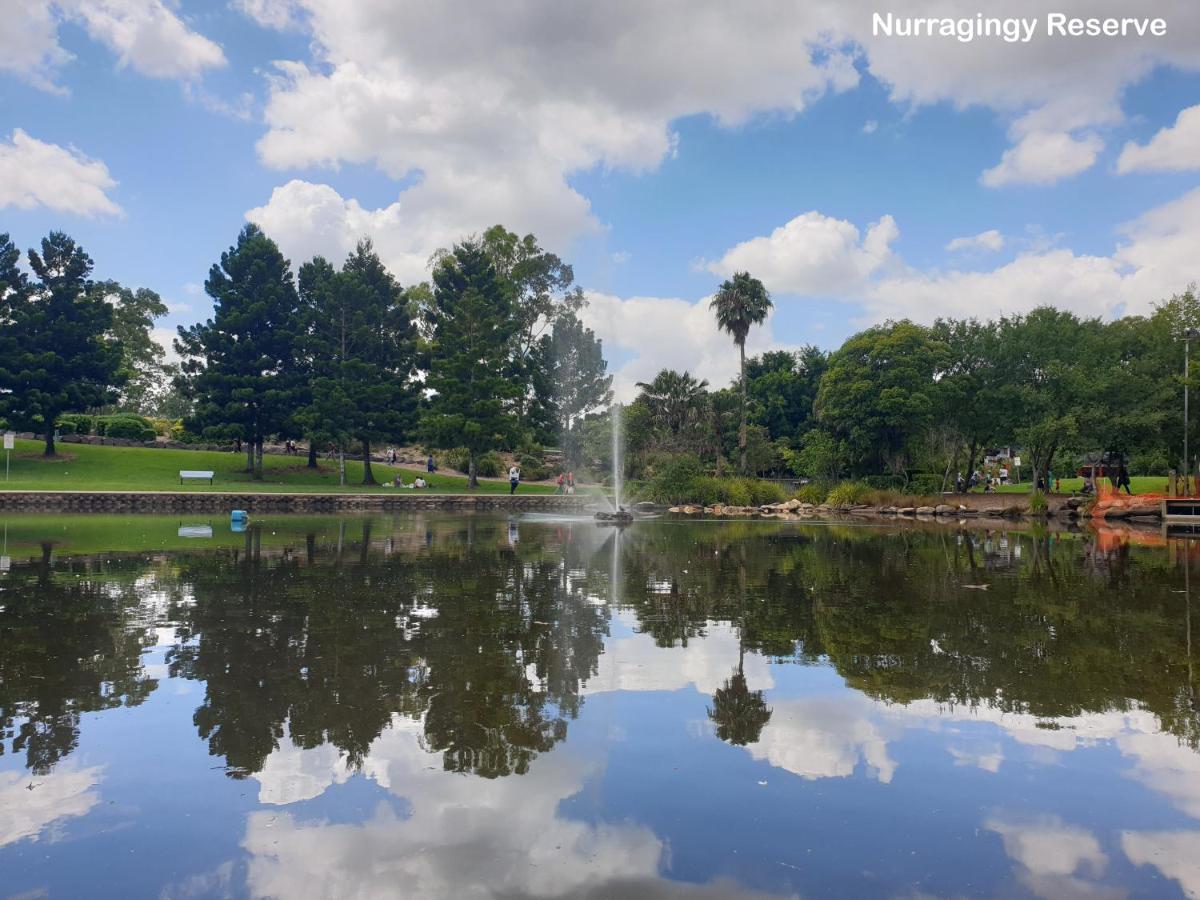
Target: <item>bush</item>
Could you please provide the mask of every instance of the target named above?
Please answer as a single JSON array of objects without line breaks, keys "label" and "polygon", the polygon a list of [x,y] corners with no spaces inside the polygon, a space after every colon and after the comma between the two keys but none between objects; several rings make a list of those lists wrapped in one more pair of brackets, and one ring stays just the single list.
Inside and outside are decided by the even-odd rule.
[{"label": "bush", "polygon": [[1029,508],[1031,512],[1038,513],[1044,513],[1048,507],[1048,501],[1044,494],[1038,491],[1031,494],[1029,498]]},{"label": "bush", "polygon": [[437,460],[440,467],[456,470],[462,472],[466,472],[468,468],[469,458],[469,454],[466,448],[461,447],[443,451],[437,454]]},{"label": "bush", "polygon": [[[699,459],[693,454],[679,454],[672,456],[664,457],[656,461],[653,474],[647,484],[647,492],[649,499],[661,503],[678,503],[682,502],[709,503],[714,502],[716,495],[715,479],[705,479]],[[700,494],[714,498],[703,499]]]},{"label": "bush", "polygon": [[489,451],[476,458],[476,474],[480,477],[498,477],[506,473],[507,467],[502,457],[496,451]]},{"label": "bush", "polygon": [[62,434],[79,434],[84,435],[91,434],[95,429],[96,422],[95,417],[85,414],[62,414],[55,425]]},{"label": "bush", "polygon": [[908,492],[921,495],[936,495],[942,492],[943,476],[935,473],[917,473],[912,476],[906,488]]},{"label": "bush", "polygon": [[757,506],[781,502],[786,499],[786,495],[782,487],[774,482],[755,479],[751,479],[750,491],[752,504]]},{"label": "bush", "polygon": [[550,467],[544,464],[541,457],[522,452],[518,457],[518,463],[521,467],[523,480],[538,481],[548,478],[551,473]]},{"label": "bush", "polygon": [[125,418],[113,417],[105,423],[104,435],[109,438],[145,442],[155,441],[156,433],[153,427],[134,418]]},{"label": "bush", "polygon": [[829,491],[828,486],[819,482],[814,481],[801,486],[799,490],[795,492],[794,497],[804,503],[809,503],[815,505],[823,503]]},{"label": "bush", "polygon": [[841,482],[831,490],[826,498],[826,503],[834,507],[845,506],[852,506],[864,502],[871,493],[871,487],[861,482]]}]

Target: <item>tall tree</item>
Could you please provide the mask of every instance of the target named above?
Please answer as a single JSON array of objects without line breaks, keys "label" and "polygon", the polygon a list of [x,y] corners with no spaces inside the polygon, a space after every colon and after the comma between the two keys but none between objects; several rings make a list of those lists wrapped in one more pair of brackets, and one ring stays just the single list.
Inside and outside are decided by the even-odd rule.
[{"label": "tall tree", "polygon": [[745,342],[751,327],[764,321],[773,304],[768,292],[762,283],[747,272],[736,272],[732,278],[723,282],[710,304],[715,314],[719,327],[731,334],[739,350],[741,403],[741,419],[739,431],[739,468],[744,475],[747,467],[746,448],[747,444],[748,402],[746,372]]},{"label": "tall tree", "polygon": [[434,288],[432,303],[425,311],[433,338],[426,386],[434,392],[421,428],[430,444],[445,448],[464,446],[468,453],[469,488],[477,487],[476,460],[480,454],[512,441],[519,426],[511,408],[523,388],[505,375],[514,333],[519,324],[512,314],[512,297],[504,288],[490,260],[477,242],[464,242],[440,259],[433,274]]},{"label": "tall tree", "polygon": [[168,313],[167,306],[155,291],[145,288],[132,289],[109,280],[95,283],[90,290],[113,308],[113,319],[109,335],[120,343],[122,350],[121,373],[124,381],[119,400],[122,408],[149,415],[156,412],[162,390],[179,372],[165,362],[165,349],[151,336],[154,320]]},{"label": "tall tree", "polygon": [[39,431],[45,436],[45,456],[55,456],[54,436],[57,419],[63,412],[83,410],[113,402],[123,381],[120,344],[109,335],[113,319],[113,308],[89,290],[93,261],[69,236],[53,231],[41,243],[41,252],[29,250],[28,259],[37,280],[32,286],[13,275],[15,263],[7,236],[0,240],[0,276],[6,283],[3,311],[7,346],[0,360],[0,416],[13,425]]},{"label": "tall tree", "polygon": [[787,351],[769,351],[746,361],[746,374],[751,420],[767,427],[772,440],[786,439],[793,442],[814,424],[813,407],[820,379],[828,365],[828,354],[811,344],[794,353]]},{"label": "tall tree", "polygon": [[415,372],[415,330],[402,289],[377,256],[370,241],[364,239],[352,252],[338,274],[321,257],[301,267],[299,281],[307,322],[303,355],[312,360],[313,374],[310,403],[300,416],[310,434],[330,433],[341,444],[351,439],[361,445],[364,461],[364,484],[374,483],[370,460],[371,443],[386,440],[403,441],[414,423],[418,392],[413,380]]},{"label": "tall tree", "polygon": [[176,346],[183,358],[183,387],[195,400],[195,409],[187,427],[217,437],[238,437],[248,443],[248,469],[257,480],[262,478],[262,445],[267,437],[287,427],[302,393],[302,381],[296,364],[298,338],[303,322],[290,266],[274,242],[252,223],[243,228],[236,242],[211,269],[204,288],[215,304],[213,318],[188,328],[180,328]]},{"label": "tall tree", "polygon": [[696,380],[690,373],[664,369],[650,383],[638,382],[637,386],[643,391],[638,400],[648,408],[658,429],[665,432],[666,441],[674,449],[679,449],[682,440],[693,426],[703,421],[706,410],[706,396],[707,380]]},{"label": "tall tree", "polygon": [[551,363],[550,369],[557,423],[565,455],[569,461],[578,465],[581,446],[580,426],[585,416],[610,403],[612,398],[612,376],[606,374],[607,364],[604,358],[602,344],[591,329],[585,327],[573,312],[567,312],[558,319],[548,340]]}]

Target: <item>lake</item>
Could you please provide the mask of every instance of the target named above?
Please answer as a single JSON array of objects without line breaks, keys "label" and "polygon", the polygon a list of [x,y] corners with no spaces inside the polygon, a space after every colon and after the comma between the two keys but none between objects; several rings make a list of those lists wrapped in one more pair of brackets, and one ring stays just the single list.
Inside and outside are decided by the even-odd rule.
[{"label": "lake", "polygon": [[0,560],[0,897],[389,897],[434,898],[1099,897],[1200,896],[1200,711],[1191,635],[1191,584],[1198,546],[1145,533],[954,530],[897,526],[652,520],[619,531],[563,517],[432,514],[373,518],[265,517],[236,533],[226,518],[7,516]]}]

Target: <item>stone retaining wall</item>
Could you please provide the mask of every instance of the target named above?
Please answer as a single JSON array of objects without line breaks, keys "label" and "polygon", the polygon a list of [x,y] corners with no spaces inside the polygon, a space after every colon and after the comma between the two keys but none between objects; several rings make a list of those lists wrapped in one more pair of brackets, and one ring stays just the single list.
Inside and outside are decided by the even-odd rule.
[{"label": "stone retaining wall", "polygon": [[440,494],[397,490],[384,493],[352,494],[225,492],[87,492],[0,491],[0,511],[123,513],[227,513],[237,508],[252,513],[307,513],[394,512],[437,509],[451,511],[498,510],[582,513],[597,501],[588,495],[518,494]]}]

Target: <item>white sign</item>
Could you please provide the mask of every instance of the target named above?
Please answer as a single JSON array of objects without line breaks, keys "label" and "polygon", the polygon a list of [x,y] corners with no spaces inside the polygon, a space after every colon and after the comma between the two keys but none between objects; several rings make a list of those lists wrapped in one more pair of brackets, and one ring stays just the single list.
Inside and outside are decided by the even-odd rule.
[{"label": "white sign", "polygon": [[4,434],[4,450],[10,450],[14,449],[15,433],[10,431]]},{"label": "white sign", "polygon": [[1021,463],[1021,458],[1018,456],[1013,456],[1013,463],[1015,467],[1020,467]]}]

